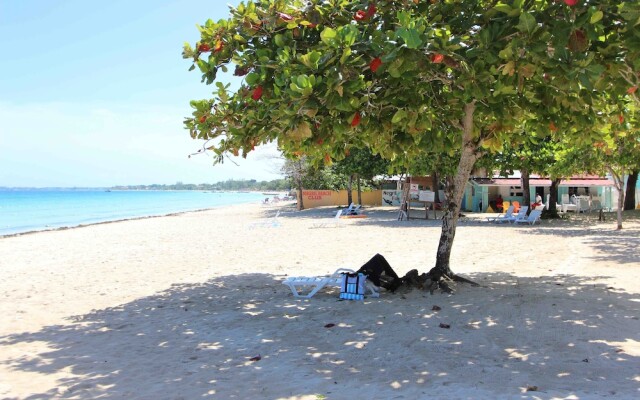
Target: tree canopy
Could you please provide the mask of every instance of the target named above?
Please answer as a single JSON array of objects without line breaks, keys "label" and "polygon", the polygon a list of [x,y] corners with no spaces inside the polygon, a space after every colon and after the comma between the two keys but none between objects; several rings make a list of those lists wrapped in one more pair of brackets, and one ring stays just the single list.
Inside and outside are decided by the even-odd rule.
[{"label": "tree canopy", "polygon": [[[429,275],[436,283],[443,276],[454,277],[448,265],[464,188],[474,164],[484,153],[500,151],[506,140],[513,143],[523,140],[523,135],[560,136],[580,146],[602,141],[602,131],[583,128],[595,126],[603,119],[603,104],[614,110],[637,85],[640,7],[638,1],[606,0],[523,0],[503,1],[431,0],[326,1],[261,0],[244,3],[230,10],[230,19],[215,22],[210,20],[200,27],[201,39],[195,46],[185,45],[183,56],[193,60],[205,83],[216,83],[214,98],[191,102],[195,112],[185,122],[192,137],[211,141],[209,148],[222,160],[226,151],[245,155],[257,145],[275,140],[287,157],[305,157],[317,164],[343,159],[354,148],[366,148],[399,166],[426,154],[443,154],[458,160],[455,172],[446,176],[446,209],[436,265]],[[245,78],[239,90],[231,93],[229,86],[217,80],[219,71],[230,71]]]}]

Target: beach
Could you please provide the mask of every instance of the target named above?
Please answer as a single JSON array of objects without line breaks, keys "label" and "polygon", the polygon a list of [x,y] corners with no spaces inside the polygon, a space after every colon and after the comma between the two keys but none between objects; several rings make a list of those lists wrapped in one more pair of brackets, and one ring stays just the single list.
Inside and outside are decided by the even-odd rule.
[{"label": "beach", "polygon": [[[400,276],[415,268],[422,274],[433,267],[441,228],[439,219],[397,221],[397,209],[386,207],[365,208],[367,218],[342,220],[341,226],[313,227],[335,216],[335,207],[296,211],[290,202],[266,206],[251,204],[6,237],[0,239],[0,399],[407,399],[430,398],[465,399],[545,399],[640,398],[640,220],[625,221],[623,231],[616,231],[613,214],[603,223],[593,214],[531,226],[495,225],[479,214],[464,216],[459,223],[451,259],[451,269],[481,285],[454,285],[454,295],[402,289],[362,301],[340,301],[337,288],[325,288],[310,299],[296,298],[281,281],[289,276],[332,274],[338,267],[357,269],[376,253],[381,253]],[[264,223],[279,210],[278,225]]]}]

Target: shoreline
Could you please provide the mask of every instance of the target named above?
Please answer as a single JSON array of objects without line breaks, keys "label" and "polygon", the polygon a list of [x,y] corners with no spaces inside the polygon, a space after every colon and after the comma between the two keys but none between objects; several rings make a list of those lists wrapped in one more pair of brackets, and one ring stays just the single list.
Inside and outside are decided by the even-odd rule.
[{"label": "shoreline", "polygon": [[[196,212],[205,211],[221,207],[233,206],[237,204],[260,204],[258,199],[243,203],[233,203],[194,209],[182,211],[171,211],[171,212],[129,217],[122,217],[114,219],[102,220],[93,222],[74,224],[53,227],[47,226],[39,228],[33,228],[23,231],[11,233],[0,233],[0,239],[8,237],[12,237],[29,234],[78,228],[100,224],[102,224],[132,220],[168,216],[189,212]],[[145,190],[145,192],[196,192],[200,193],[202,191],[172,190]],[[238,191],[226,191],[221,193],[243,193]],[[135,190],[119,190],[123,192],[132,192]],[[254,192],[256,195],[258,192]],[[96,191],[92,189],[91,191]]]},{"label": "shoreline", "polygon": [[122,222],[147,219],[152,218],[157,218],[181,215],[182,214],[196,212],[202,212],[224,207],[233,207],[236,205],[222,205],[220,206],[186,211],[172,212],[167,214],[163,214],[143,216],[126,218],[82,224],[70,226],[54,227],[9,234],[0,234],[0,239],[46,232],[58,231],[62,231],[71,229],[84,228],[96,225],[108,224]]}]

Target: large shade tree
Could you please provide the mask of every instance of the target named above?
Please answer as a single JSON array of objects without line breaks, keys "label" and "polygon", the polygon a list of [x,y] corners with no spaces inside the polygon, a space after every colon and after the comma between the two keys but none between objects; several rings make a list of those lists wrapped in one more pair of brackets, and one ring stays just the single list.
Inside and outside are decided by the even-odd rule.
[{"label": "large shade tree", "polygon": [[[214,98],[191,102],[195,112],[185,122],[193,138],[215,141],[209,147],[221,160],[226,152],[244,155],[261,143],[276,141],[287,157],[305,156],[317,163],[343,159],[349,147],[367,148],[391,161],[411,160],[427,151],[444,153],[457,159],[455,173],[447,176],[445,209],[435,265],[427,275],[436,284],[445,277],[456,279],[449,262],[465,185],[476,160],[488,151],[498,151],[524,118],[555,134],[569,135],[584,143],[600,139],[596,135],[585,137],[579,129],[592,123],[598,117],[591,107],[593,99],[603,94],[600,86],[609,84],[609,77],[626,58],[625,35],[631,22],[620,15],[628,8],[622,0],[518,0],[507,2],[479,0],[397,0],[359,1],[337,0],[313,1],[285,0],[261,0],[232,7],[229,20],[209,21],[200,27],[201,39],[194,46],[185,45],[183,57],[193,59],[205,83],[216,83]],[[233,93],[217,76],[222,69],[244,77],[241,88]]]}]

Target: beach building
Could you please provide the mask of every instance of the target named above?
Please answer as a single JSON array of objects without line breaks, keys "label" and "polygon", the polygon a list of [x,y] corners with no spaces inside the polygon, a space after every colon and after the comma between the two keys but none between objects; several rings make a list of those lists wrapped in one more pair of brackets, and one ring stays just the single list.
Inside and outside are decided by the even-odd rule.
[{"label": "beach building", "polygon": [[[505,201],[511,202],[516,201],[524,205],[524,194],[522,186],[521,175],[518,173],[508,177],[474,177],[469,180],[463,200],[463,209],[467,211],[480,212],[495,211],[489,207],[500,194]],[[590,202],[596,200],[605,209],[615,209],[616,205],[614,194],[615,190],[612,180],[606,177],[587,175],[583,175],[561,180],[558,189],[558,204],[577,204],[576,200],[581,198]],[[530,199],[535,199],[536,195],[540,195],[546,204],[550,196],[551,180],[537,175],[532,175],[529,180]]]}]

